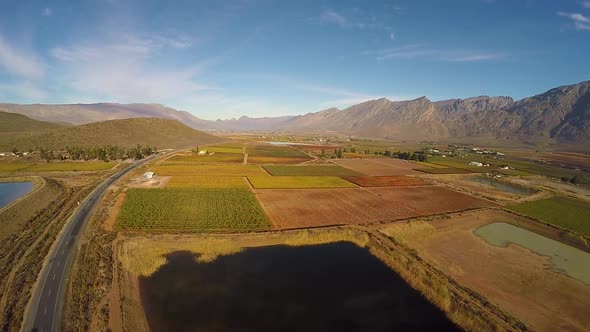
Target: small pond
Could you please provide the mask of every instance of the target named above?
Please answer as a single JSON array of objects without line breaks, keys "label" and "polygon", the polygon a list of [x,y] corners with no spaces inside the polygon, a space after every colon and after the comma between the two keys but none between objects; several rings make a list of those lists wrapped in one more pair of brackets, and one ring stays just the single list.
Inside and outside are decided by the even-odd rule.
[{"label": "small pond", "polygon": [[590,285],[590,254],[573,247],[538,234],[504,222],[496,222],[481,227],[474,231],[476,235],[484,239],[490,244],[496,246],[505,247],[512,243],[530,250],[540,255],[550,257],[551,270],[565,274],[586,284]]},{"label": "small pond", "polygon": [[457,327],[440,311],[367,250],[348,242],[338,242],[322,245],[291,247],[282,245],[250,248],[236,254],[219,257],[210,263],[197,263],[195,254],[185,251],[175,252],[167,256],[167,263],[151,276],[139,278],[140,292],[149,326],[151,331],[371,331],[457,331]]},{"label": "small pond", "polygon": [[32,182],[0,182],[0,209],[8,205],[14,201],[28,193],[32,190],[34,186]]},{"label": "small pond", "polygon": [[522,196],[524,195],[528,195],[532,194],[536,192],[536,190],[504,182],[499,181],[492,178],[480,176],[476,176],[474,177],[470,177],[470,181],[478,182],[479,183],[493,187],[495,189],[505,191],[513,194]]}]

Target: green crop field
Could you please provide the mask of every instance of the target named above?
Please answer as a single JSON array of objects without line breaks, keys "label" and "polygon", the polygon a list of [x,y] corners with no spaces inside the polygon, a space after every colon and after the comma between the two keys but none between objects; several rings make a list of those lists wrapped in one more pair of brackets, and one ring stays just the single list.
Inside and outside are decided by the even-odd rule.
[{"label": "green crop field", "polygon": [[447,166],[440,165],[438,164],[434,164],[429,162],[411,161],[409,162],[414,163],[418,165],[427,167],[432,168],[441,168],[445,169],[449,167]]},{"label": "green crop field", "polygon": [[249,146],[245,149],[249,156],[262,157],[273,157],[277,158],[281,157],[286,158],[290,157],[309,158],[306,154],[294,148],[285,146],[262,146],[258,145],[256,146]]},{"label": "green crop field", "polygon": [[357,187],[356,185],[341,178],[332,176],[271,176],[273,177],[266,176],[258,177],[248,177],[248,179],[254,188],[259,189],[293,189],[316,188],[344,188]]},{"label": "green crop field", "polygon": [[35,164],[27,163],[15,163],[9,162],[11,163],[6,163],[2,162],[1,164],[0,162],[0,172],[13,172],[25,169],[34,165]]},{"label": "green crop field", "polygon": [[274,176],[355,176],[360,174],[354,171],[340,166],[334,165],[312,166],[308,165],[302,166],[269,165],[268,165],[267,166],[263,166],[268,172]]},{"label": "green crop field", "polygon": [[202,164],[194,163],[183,163],[179,162],[167,163],[166,162],[158,165],[152,169],[156,174],[164,176],[213,176],[217,177],[230,176],[247,176],[268,175],[265,171],[258,166],[252,165],[229,164],[223,165]]},{"label": "green crop field", "polygon": [[430,174],[467,174],[472,173],[466,170],[458,168],[446,167],[448,168],[415,168],[416,171],[418,171]]},{"label": "green crop field", "polygon": [[175,155],[167,159],[167,161],[174,162],[199,162],[208,163],[212,162],[229,163],[242,163],[244,158],[243,154],[231,153],[227,153],[217,152],[210,155],[196,155],[198,154],[182,155],[184,154]]},{"label": "green crop field", "polygon": [[240,144],[227,143],[229,144],[224,144],[212,146],[203,147],[202,149],[207,151],[210,152],[223,153],[227,153],[242,154],[243,152],[243,146]]},{"label": "green crop field", "polygon": [[243,177],[233,176],[234,177],[206,176],[173,176],[166,185],[167,188],[248,188],[246,181]]},{"label": "green crop field", "polygon": [[554,197],[549,199],[521,203],[516,205],[508,206],[507,209],[520,213],[547,223],[552,224],[561,228],[572,231],[585,236],[590,237],[590,205],[584,202],[564,197]]},{"label": "green crop field", "polygon": [[106,170],[112,168],[119,163],[113,162],[53,162],[51,163],[37,164],[22,170],[28,172],[40,172],[63,171],[93,171]]},{"label": "green crop field", "polygon": [[475,161],[479,160],[457,158],[453,157],[447,157],[443,158],[443,157],[434,156],[427,159],[429,163],[446,167],[451,167],[466,170],[470,172],[477,173],[488,172],[495,168],[489,167],[481,166],[483,167],[474,166],[470,166],[468,162]]},{"label": "green crop field", "polygon": [[201,189],[171,188],[169,189],[129,189],[124,205],[117,219],[117,228],[124,230],[186,231],[213,231],[236,230],[259,230],[271,228],[268,219],[253,194],[248,189]]}]

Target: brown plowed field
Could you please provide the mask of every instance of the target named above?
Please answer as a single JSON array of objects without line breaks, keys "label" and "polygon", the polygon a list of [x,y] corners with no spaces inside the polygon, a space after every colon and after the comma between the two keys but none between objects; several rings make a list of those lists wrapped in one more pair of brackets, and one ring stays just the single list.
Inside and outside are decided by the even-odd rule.
[{"label": "brown plowed field", "polygon": [[373,188],[365,189],[378,195],[389,202],[398,202],[418,211],[423,215],[439,214],[470,209],[497,206],[495,204],[485,200],[464,194],[441,187],[435,186],[430,187],[394,188]]},{"label": "brown plowed field", "polygon": [[399,175],[401,176],[376,176],[372,177],[366,176],[362,176],[356,177],[352,176],[343,178],[350,182],[351,182],[363,187],[378,187],[401,186],[416,186],[431,185],[431,182],[418,177],[414,177]]},{"label": "brown plowed field", "polygon": [[489,202],[439,187],[429,186],[427,187],[383,188],[364,189],[360,188],[281,190],[256,190],[257,197],[270,218],[273,228],[280,229],[296,228],[342,224],[364,224],[396,220],[414,217],[464,210],[494,205]]},{"label": "brown plowed field", "polygon": [[370,159],[343,159],[334,161],[336,164],[370,176],[381,176],[422,174],[424,173],[416,171],[412,168],[416,168],[417,165],[407,161],[391,158],[372,158]]}]

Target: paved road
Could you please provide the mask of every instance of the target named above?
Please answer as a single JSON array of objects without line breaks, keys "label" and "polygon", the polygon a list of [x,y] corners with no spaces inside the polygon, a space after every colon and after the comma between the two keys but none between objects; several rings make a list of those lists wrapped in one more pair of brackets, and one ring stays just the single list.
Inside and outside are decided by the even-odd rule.
[{"label": "paved road", "polygon": [[26,317],[24,331],[59,331],[61,324],[61,316],[66,283],[69,273],[71,262],[76,252],[78,236],[88,219],[95,206],[109,186],[132,169],[156,157],[156,154],[132,164],[107,179],[90,193],[74,212],[57,240],[57,244],[46,258],[46,266],[38,277],[39,283],[33,291],[31,306],[28,317]]}]

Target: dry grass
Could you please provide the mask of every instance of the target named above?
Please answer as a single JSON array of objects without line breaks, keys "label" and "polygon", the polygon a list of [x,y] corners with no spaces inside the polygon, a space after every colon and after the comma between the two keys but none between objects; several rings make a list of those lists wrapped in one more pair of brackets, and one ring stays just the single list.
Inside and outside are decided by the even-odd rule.
[{"label": "dry grass", "polygon": [[292,246],[299,246],[321,244],[340,241],[350,241],[362,247],[368,245],[369,239],[366,233],[349,229],[336,228],[324,230],[307,230],[274,234],[225,235],[189,236],[180,237],[162,236],[135,238],[123,241],[119,248],[118,256],[125,269],[137,276],[148,276],[157,271],[158,268],[166,263],[165,255],[177,251],[189,251],[198,255],[197,262],[209,262],[215,260],[218,256],[230,255],[241,251],[248,247],[282,244]]},{"label": "dry grass", "polygon": [[421,220],[409,222],[403,223],[393,224],[380,229],[381,232],[392,238],[398,242],[404,244],[411,240],[422,240],[430,236],[435,232],[435,228],[428,222]]}]

